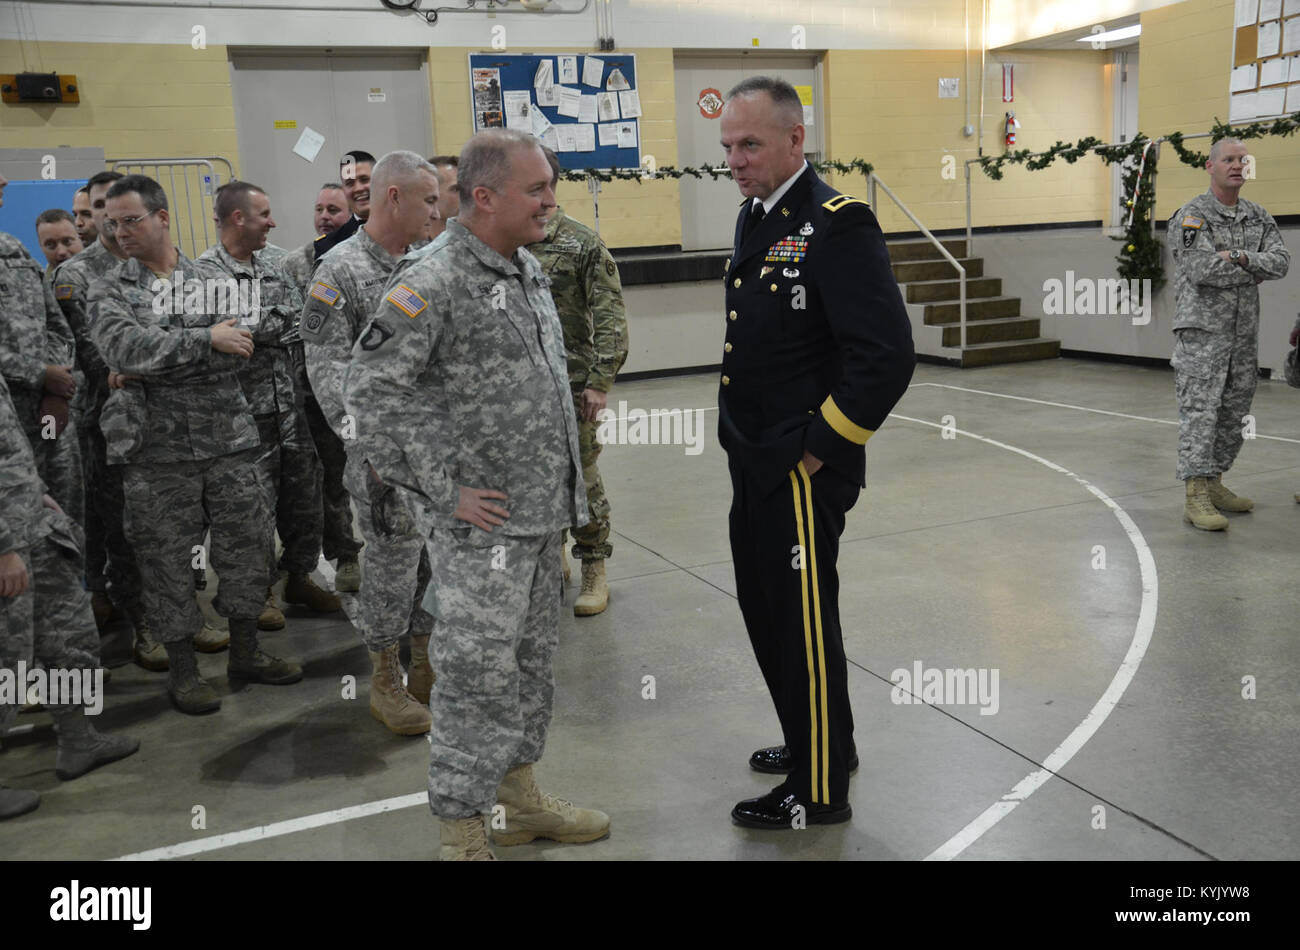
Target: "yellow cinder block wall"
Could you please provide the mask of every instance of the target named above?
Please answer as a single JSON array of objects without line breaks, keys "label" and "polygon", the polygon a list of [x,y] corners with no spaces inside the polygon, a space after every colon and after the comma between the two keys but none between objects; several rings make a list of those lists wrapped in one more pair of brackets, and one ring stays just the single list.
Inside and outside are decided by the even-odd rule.
[{"label": "yellow cinder block wall", "polygon": [[[680,196],[676,182],[666,179],[647,182],[616,181],[603,184],[599,197],[601,236],[610,247],[636,247],[681,244]],[[636,53],[637,84],[642,111],[640,126],[642,156],[653,155],[659,165],[676,165],[677,161],[672,49],[620,49],[620,54]],[[429,74],[435,146],[440,153],[458,153],[472,133],[467,55],[479,51],[461,47],[433,47],[429,49]],[[557,199],[568,214],[590,226],[594,224],[593,204],[585,182],[560,182]],[[547,48],[545,52],[591,53],[590,48]]]},{"label": "yellow cinder block wall", "polygon": [[[1139,127],[1144,134],[1154,137],[1176,131],[1187,133],[1210,131],[1216,118],[1226,122],[1229,108],[1229,76],[1233,45],[1234,0],[1186,0],[1179,4],[1142,14],[1139,90]],[[1256,180],[1246,182],[1241,195],[1261,205],[1274,216],[1300,213],[1300,138],[1295,135],[1245,140],[1256,161]],[[1207,171],[1183,164],[1168,143],[1162,146],[1158,168],[1156,217],[1166,220],[1184,203],[1209,187]],[[1208,155],[1211,139],[1205,137],[1184,142],[1189,149]]]},{"label": "yellow cinder block wall", "polygon": [[[965,226],[965,187],[962,162],[978,156],[976,138],[960,134],[966,116],[964,99],[938,99],[938,78],[960,76],[965,96],[963,51],[828,51],[824,66],[829,158],[843,160],[861,156],[872,164],[877,174],[930,230]],[[1005,110],[1014,110],[1022,125],[1016,147],[1043,151],[1059,140],[1072,141],[1090,135],[1110,139],[1110,96],[1104,80],[1105,54],[1094,52],[1017,51],[1004,56],[988,55],[985,76],[985,155],[1003,155],[1002,124]],[[974,226],[1106,219],[1109,179],[1100,160],[1090,157],[1072,166],[1062,163],[1036,173],[1009,166],[998,183],[975,170],[972,186]],[[885,231],[915,231],[915,227],[882,192],[877,197],[877,213]],[[1001,103],[1002,61],[1015,64],[1015,103]],[[835,186],[862,195],[866,187],[861,175],[833,176]],[[971,102],[970,122],[978,128],[978,86]],[[955,158],[955,178],[944,177],[944,156]],[[978,74],[978,50],[972,57],[972,79]]]},{"label": "yellow cinder block wall", "polygon": [[[0,61],[7,69],[72,73],[77,76],[81,99],[77,105],[0,105],[0,146],[8,148],[103,147],[106,159],[224,157],[239,171],[233,99],[226,48],[219,45],[197,50],[187,45],[85,43],[0,41]],[[186,253],[198,253],[206,248],[191,246],[191,228],[177,195],[171,195],[171,232]],[[159,182],[169,191],[167,175]]]}]

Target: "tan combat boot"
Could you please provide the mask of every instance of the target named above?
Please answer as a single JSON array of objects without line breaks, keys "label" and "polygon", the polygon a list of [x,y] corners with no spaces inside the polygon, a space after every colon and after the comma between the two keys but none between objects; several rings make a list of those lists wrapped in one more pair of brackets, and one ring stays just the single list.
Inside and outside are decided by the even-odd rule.
[{"label": "tan combat boot", "polygon": [[142,607],[137,604],[128,613],[134,628],[134,658],[136,663],[147,670],[158,672],[169,670],[169,659],[166,650],[154,638]]},{"label": "tan combat boot", "polygon": [[576,807],[572,803],[542,793],[535,783],[531,764],[510,769],[498,790],[498,800],[505,810],[505,828],[493,831],[493,842],[503,846],[525,844],[539,837],[566,843],[582,843],[596,840],[608,835],[610,827],[610,817],[601,811]]},{"label": "tan combat boot", "polygon": [[562,574],[564,587],[567,587],[571,582],[572,574],[568,554],[563,545],[561,547]]},{"label": "tan combat boot", "polygon": [[336,594],[322,590],[306,573],[290,573],[284,589],[284,598],[287,603],[305,606],[316,612],[333,612],[340,609],[341,602]]},{"label": "tan combat boot", "polygon": [[267,631],[284,629],[286,623],[285,618],[276,601],[272,590],[268,586],[265,605],[257,620],[257,629]]},{"label": "tan combat boot", "polygon": [[1221,475],[1217,475],[1212,478],[1207,479],[1207,488],[1209,497],[1214,507],[1222,511],[1245,512],[1252,510],[1254,505],[1253,500],[1236,494],[1221,483]]},{"label": "tan combat boot", "polygon": [[412,636],[410,641],[411,647],[411,661],[407,678],[407,692],[418,701],[426,706],[429,702],[432,687],[436,680],[436,674],[431,666],[428,653],[430,636]]},{"label": "tan combat boot", "polygon": [[203,626],[193,640],[194,646],[197,651],[203,653],[215,653],[226,649],[229,644],[230,638],[227,620],[212,613],[211,608],[205,609],[200,601],[200,611],[204,618]]},{"label": "tan combat boot", "polygon": [[440,819],[440,861],[497,861],[488,844],[484,816],[475,815],[468,818],[458,819]]},{"label": "tan combat boot", "polygon": [[1228,526],[1228,519],[1217,512],[1209,496],[1207,485],[1208,479],[1204,477],[1194,477],[1186,480],[1186,497],[1184,513],[1184,519],[1200,529],[1212,531],[1223,530]]},{"label": "tan combat boot", "polygon": [[358,559],[354,556],[349,558],[338,558],[334,585],[337,592],[355,593],[359,592],[361,581],[361,572]]},{"label": "tan combat boot", "polygon": [[582,565],[582,583],[581,590],[574,603],[574,616],[590,616],[599,614],[605,610],[608,604],[609,590],[606,580],[604,560],[583,560]]},{"label": "tan combat boot", "polygon": [[383,723],[393,732],[400,735],[422,735],[431,729],[431,715],[429,709],[415,700],[403,685],[398,646],[396,642],[381,652],[369,652],[374,670],[371,682],[369,707],[372,716]]}]

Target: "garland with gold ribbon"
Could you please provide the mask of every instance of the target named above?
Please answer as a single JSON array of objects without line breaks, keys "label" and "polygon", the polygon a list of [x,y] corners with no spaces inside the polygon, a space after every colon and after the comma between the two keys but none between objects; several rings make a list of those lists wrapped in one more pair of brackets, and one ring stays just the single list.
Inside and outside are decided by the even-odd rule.
[{"label": "garland with gold ribbon", "polygon": [[[1118,274],[1127,279],[1150,279],[1155,289],[1164,283],[1160,244],[1153,237],[1151,225],[1155,204],[1156,157],[1148,154],[1144,164],[1142,158],[1150,140],[1140,133],[1131,141],[1120,145],[1101,147],[1099,138],[1085,137],[1072,145],[1058,141],[1050,149],[1035,156],[1029,149],[981,158],[977,164],[993,180],[1003,179],[1003,165],[1024,164],[1029,171],[1050,167],[1058,158],[1072,164],[1091,151],[1095,151],[1107,165],[1123,162],[1123,205],[1129,216],[1125,236],[1117,239],[1124,242],[1123,249],[1116,259],[1119,263]],[[1271,136],[1290,136],[1300,130],[1300,111],[1287,117],[1235,127],[1216,119],[1211,131],[1211,142],[1228,136],[1244,140]],[[1184,164],[1203,169],[1209,156],[1184,147],[1182,133],[1176,132],[1163,136]]]},{"label": "garland with gold ribbon", "polygon": [[[676,179],[687,177],[702,179],[707,176],[714,180],[731,177],[730,169],[723,167],[704,166],[700,167],[646,166],[646,167],[602,169],[589,168],[565,170],[561,172],[561,179],[568,181],[585,181],[591,178],[604,182],[623,180],[642,182],[659,178]],[[872,172],[873,166],[864,160],[855,158],[847,162],[831,160],[810,163],[818,173],[835,172],[841,174],[859,172],[866,177]]]}]

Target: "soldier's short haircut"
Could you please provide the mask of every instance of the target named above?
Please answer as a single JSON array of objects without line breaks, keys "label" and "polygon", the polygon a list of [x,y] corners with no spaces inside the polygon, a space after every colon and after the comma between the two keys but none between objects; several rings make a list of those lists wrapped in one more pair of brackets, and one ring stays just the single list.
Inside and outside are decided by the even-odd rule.
[{"label": "soldier's short haircut", "polygon": [[459,157],[455,155],[436,155],[429,158],[429,163],[438,168],[447,167],[459,167]]},{"label": "soldier's short haircut", "polygon": [[427,171],[437,179],[437,169],[428,161],[417,153],[407,150],[396,150],[386,154],[374,165],[371,175],[371,194],[381,193],[392,185],[402,186],[415,181],[421,171]]},{"label": "soldier's short haircut", "polygon": [[265,194],[264,190],[252,183],[235,179],[219,187],[215,193],[213,207],[214,215],[219,222],[226,222],[236,210],[248,213],[250,208],[250,196],[254,194]]},{"label": "soldier's short haircut", "polygon": [[798,94],[790,83],[777,77],[761,76],[753,76],[743,80],[731,89],[725,97],[728,101],[737,96],[749,96],[758,93],[766,93],[784,116],[792,127],[803,123],[803,106]]},{"label": "soldier's short haircut", "polygon": [[41,224],[53,224],[62,221],[66,221],[75,225],[75,217],[65,209],[57,208],[45,210],[38,215],[35,222],[38,229]]},{"label": "soldier's short haircut", "polygon": [[121,177],[114,182],[106,194],[106,198],[115,198],[130,193],[138,194],[147,212],[152,212],[169,209],[166,193],[158,182],[144,174],[132,174]]},{"label": "soldier's short haircut", "polygon": [[338,182],[327,182],[322,184],[319,190],[344,190],[343,185]]},{"label": "soldier's short haircut", "polygon": [[111,184],[126,176],[119,172],[106,170],[98,173],[90,177],[85,187],[88,192],[90,188],[98,186],[98,185]]},{"label": "soldier's short haircut", "polygon": [[479,132],[470,139],[461,153],[458,169],[458,182],[456,188],[461,200],[473,208],[473,190],[479,186],[498,191],[502,190],[509,175],[512,152],[524,148],[541,148],[539,141],[530,134],[515,130],[496,128]]},{"label": "soldier's short haircut", "polygon": [[552,178],[551,183],[553,190],[556,185],[562,172],[562,167],[556,153],[548,147],[543,144],[542,149],[552,170]]},{"label": "soldier's short haircut", "polygon": [[1240,139],[1233,137],[1224,137],[1214,141],[1209,154],[1209,160],[1213,161],[1217,160],[1221,153],[1221,146],[1230,145],[1245,145]]},{"label": "soldier's short haircut", "polygon": [[88,196],[89,190],[89,184],[87,184],[78,189],[76,193],[79,194],[87,194]]},{"label": "soldier's short haircut", "polygon": [[342,156],[339,163],[340,170],[347,166],[350,162],[354,164],[369,163],[373,166],[376,162],[375,157],[369,152],[362,150],[351,150]]}]

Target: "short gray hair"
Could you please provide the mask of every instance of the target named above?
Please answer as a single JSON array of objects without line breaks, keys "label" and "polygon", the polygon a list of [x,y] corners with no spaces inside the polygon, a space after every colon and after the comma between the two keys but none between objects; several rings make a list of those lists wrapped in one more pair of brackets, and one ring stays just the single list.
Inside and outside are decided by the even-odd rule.
[{"label": "short gray hair", "polygon": [[1209,160],[1213,161],[1217,159],[1221,152],[1221,146],[1228,145],[1240,145],[1244,146],[1244,142],[1238,138],[1232,137],[1223,137],[1213,142],[1209,155]]},{"label": "short gray hair", "polygon": [[760,92],[768,95],[777,109],[785,116],[790,127],[803,124],[803,104],[797,92],[790,83],[777,77],[761,76],[753,76],[743,80],[731,89],[725,97],[728,101],[737,96],[749,96]]},{"label": "short gray hair", "polygon": [[426,171],[437,177],[437,169],[423,157],[413,151],[403,150],[395,150],[382,156],[372,168],[371,177],[371,193],[381,193],[394,184],[400,187],[415,181],[421,171]]},{"label": "short gray hair", "polygon": [[509,174],[511,153],[522,148],[541,148],[540,141],[530,134],[515,130],[497,128],[481,131],[472,137],[462,151],[459,158],[457,191],[461,199],[468,207],[473,208],[473,191],[478,187],[486,187],[498,191],[502,189]]}]

